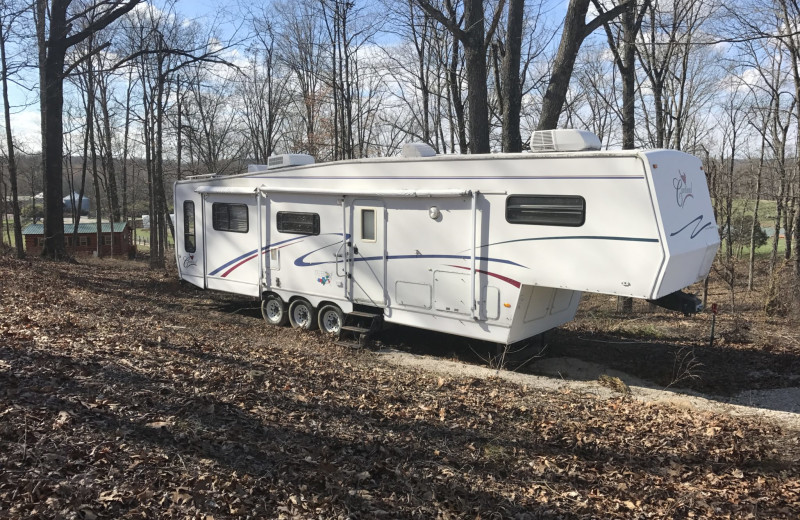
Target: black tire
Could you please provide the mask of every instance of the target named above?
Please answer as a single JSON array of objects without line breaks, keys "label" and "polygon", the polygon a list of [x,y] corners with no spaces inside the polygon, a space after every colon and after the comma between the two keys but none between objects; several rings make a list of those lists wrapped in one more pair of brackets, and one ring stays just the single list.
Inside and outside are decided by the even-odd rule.
[{"label": "black tire", "polygon": [[344,322],[344,314],[338,306],[334,304],[327,304],[320,309],[318,313],[318,324],[319,328],[323,333],[333,335],[338,335]]},{"label": "black tire", "polygon": [[288,314],[290,323],[293,328],[298,328],[304,330],[314,330],[317,326],[316,311],[312,305],[305,299],[295,299],[289,306]]},{"label": "black tire", "polygon": [[261,307],[262,316],[267,324],[274,326],[283,326],[287,324],[289,317],[285,302],[277,295],[273,294],[269,294],[262,300]]}]

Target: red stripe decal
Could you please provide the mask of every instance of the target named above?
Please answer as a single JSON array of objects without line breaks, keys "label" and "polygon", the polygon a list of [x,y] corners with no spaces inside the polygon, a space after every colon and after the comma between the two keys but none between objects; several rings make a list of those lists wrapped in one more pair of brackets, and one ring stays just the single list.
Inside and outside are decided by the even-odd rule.
[{"label": "red stripe decal", "polygon": [[257,254],[256,254],[246,258],[233,266],[220,276],[225,277],[238,267],[252,259],[257,257],[259,255]]},{"label": "red stripe decal", "polygon": [[[506,282],[517,288],[520,288],[521,284],[520,282],[499,274],[477,269],[476,268],[476,272],[488,275],[494,277],[498,279]],[[472,270],[468,267],[459,266],[455,265],[448,265],[451,267],[457,268],[465,270]]]}]

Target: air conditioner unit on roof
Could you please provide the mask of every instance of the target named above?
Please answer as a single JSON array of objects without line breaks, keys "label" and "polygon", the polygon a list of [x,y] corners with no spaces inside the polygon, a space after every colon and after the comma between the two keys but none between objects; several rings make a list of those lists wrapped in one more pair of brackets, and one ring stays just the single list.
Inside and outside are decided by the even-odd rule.
[{"label": "air conditioner unit on roof", "polygon": [[530,140],[530,148],[532,152],[557,152],[580,151],[601,150],[601,143],[598,137],[591,132],[583,130],[567,129],[559,129],[557,130],[546,130],[534,131]]}]

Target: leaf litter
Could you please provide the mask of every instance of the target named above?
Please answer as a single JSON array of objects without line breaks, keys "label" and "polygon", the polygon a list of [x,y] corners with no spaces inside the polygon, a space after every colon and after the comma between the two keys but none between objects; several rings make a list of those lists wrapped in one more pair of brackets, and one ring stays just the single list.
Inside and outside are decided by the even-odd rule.
[{"label": "leaf litter", "polygon": [[340,348],[318,334],[266,327],[258,316],[257,303],[202,291],[176,281],[174,273],[152,272],[137,263],[110,261],[72,265],[0,259],[0,518],[178,518],[182,519],[261,518],[797,518],[800,514],[800,462],[797,433],[766,421],[643,403],[622,395],[606,398],[573,392],[536,390],[495,378],[446,377],[383,364],[377,355]]}]

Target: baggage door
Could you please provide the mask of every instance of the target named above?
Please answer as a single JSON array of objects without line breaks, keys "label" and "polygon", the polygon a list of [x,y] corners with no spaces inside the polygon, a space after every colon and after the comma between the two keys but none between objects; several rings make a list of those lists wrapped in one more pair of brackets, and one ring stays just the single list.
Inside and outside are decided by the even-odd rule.
[{"label": "baggage door", "polygon": [[350,214],[350,230],[351,238],[348,257],[350,264],[349,275],[350,292],[353,302],[378,307],[385,307],[387,302],[386,293],[386,230],[386,210],[383,201],[371,199],[357,199],[352,202]]}]

